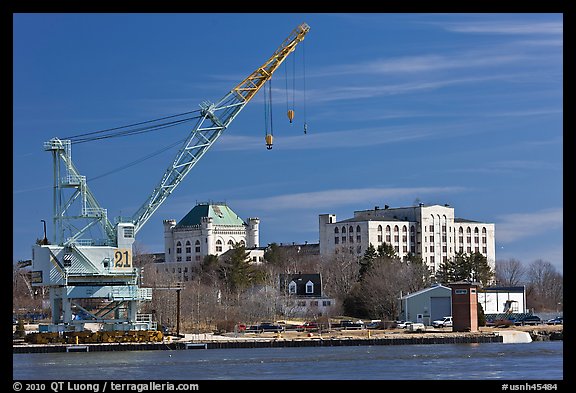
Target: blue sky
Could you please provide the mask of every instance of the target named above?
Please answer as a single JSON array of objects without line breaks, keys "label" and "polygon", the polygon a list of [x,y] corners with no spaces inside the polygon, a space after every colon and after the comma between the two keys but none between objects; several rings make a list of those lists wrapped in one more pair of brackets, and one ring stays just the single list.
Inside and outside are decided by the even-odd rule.
[{"label": "blue sky", "polygon": [[[13,260],[31,259],[31,245],[44,234],[41,220],[46,220],[51,237],[52,200],[52,155],[42,150],[45,141],[196,110],[204,100],[216,102],[266,60],[297,25],[305,21],[311,30],[287,61],[289,71],[295,70],[295,118],[291,125],[286,117],[286,71],[283,65],[273,77],[274,149],[265,149],[264,93],[260,91],[138,234],[139,247],[148,252],[163,252],[163,219],[180,219],[199,201],[225,201],[241,218],[260,217],[260,243],[318,242],[318,214],[333,213],[340,219],[352,218],[353,212],[387,204],[392,207],[410,206],[416,203],[453,205],[457,217],[496,224],[496,260],[514,258],[527,265],[540,258],[563,270],[563,16],[555,13],[474,13],[276,14],[96,13],[13,14]],[[176,154],[177,147],[124,170],[115,171],[188,135],[190,124],[141,135],[72,145],[72,159],[109,217],[132,216],[145,201]],[[302,132],[304,120],[309,133]]]}]

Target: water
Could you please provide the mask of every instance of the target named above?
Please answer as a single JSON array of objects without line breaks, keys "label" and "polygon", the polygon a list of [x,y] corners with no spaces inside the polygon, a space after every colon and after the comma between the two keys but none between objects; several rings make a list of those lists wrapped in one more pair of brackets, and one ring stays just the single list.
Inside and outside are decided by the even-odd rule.
[{"label": "water", "polygon": [[546,341],[522,344],[483,343],[479,344],[448,344],[281,348],[233,349],[204,349],[116,352],[22,354],[13,354],[13,380],[159,380],[377,380],[552,380],[561,381],[563,377],[563,341]]}]

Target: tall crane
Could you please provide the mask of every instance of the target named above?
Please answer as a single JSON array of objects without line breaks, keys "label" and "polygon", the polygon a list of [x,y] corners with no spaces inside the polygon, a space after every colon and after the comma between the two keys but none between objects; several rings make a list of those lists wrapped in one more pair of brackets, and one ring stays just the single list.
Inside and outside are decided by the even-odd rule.
[{"label": "tall crane", "polygon": [[[305,37],[311,27],[304,23],[294,29],[267,61],[253,72],[216,103],[206,101],[200,104],[200,117],[155,188],[132,217],[119,217],[114,224],[109,221],[106,209],[102,208],[88,187],[86,177],[81,174],[72,162],[71,150],[72,140],[55,138],[44,143],[44,150],[52,152],[54,185],[53,190],[53,240],[39,242],[32,248],[32,281],[34,286],[50,287],[52,323],[41,328],[45,331],[52,332],[56,331],[83,330],[85,322],[101,322],[106,330],[154,330],[154,322],[137,314],[139,302],[152,300],[152,288],[140,288],[138,284],[139,271],[132,263],[132,247],[138,232],[228,127],[240,112],[265,84],[287,57]],[[77,299],[92,299],[97,306],[87,309],[78,303]],[[81,311],[88,319],[76,320],[72,309]],[[101,238],[91,238],[94,228],[100,228]]]}]

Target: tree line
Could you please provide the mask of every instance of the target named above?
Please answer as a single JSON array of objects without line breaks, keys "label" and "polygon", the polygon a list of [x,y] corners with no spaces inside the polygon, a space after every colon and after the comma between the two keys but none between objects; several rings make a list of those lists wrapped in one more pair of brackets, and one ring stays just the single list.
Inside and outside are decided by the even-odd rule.
[{"label": "tree line", "polygon": [[[156,263],[150,255],[135,249],[133,264],[143,270],[141,286],[154,288],[152,301],[143,303],[141,312],[153,314],[160,324],[174,328],[176,324],[178,295],[180,300],[179,325],[182,331],[190,332],[212,330],[216,327],[228,330],[237,322],[275,321],[292,317],[279,293],[279,278],[281,274],[321,273],[323,295],[335,300],[331,314],[321,318],[343,315],[359,318],[394,320],[400,315],[398,297],[426,288],[435,283],[447,285],[451,282],[466,280],[478,282],[483,286],[526,286],[526,306],[535,311],[557,311],[563,308],[563,277],[550,262],[537,260],[526,266],[514,259],[496,261],[496,270],[492,271],[484,256],[478,253],[469,254],[457,253],[455,257],[441,264],[437,271],[430,271],[419,256],[409,254],[403,258],[398,256],[391,245],[385,243],[377,247],[371,245],[361,257],[345,252],[327,256],[305,254],[297,247],[280,246],[272,242],[264,253],[264,263],[253,264],[245,247],[239,244],[223,256],[208,255],[189,272],[189,280],[183,283],[170,282],[164,272],[162,263]],[[42,298],[48,298],[47,292],[30,286],[26,271],[15,267],[13,278],[14,309],[42,309]],[[313,311],[306,318],[317,319]]]}]

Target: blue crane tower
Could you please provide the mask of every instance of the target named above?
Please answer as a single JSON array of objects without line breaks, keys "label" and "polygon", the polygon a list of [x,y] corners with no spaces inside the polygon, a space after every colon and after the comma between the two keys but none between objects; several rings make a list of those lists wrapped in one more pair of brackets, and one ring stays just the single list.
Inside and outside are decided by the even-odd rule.
[{"label": "blue crane tower", "polygon": [[[113,224],[108,218],[106,209],[101,207],[90,190],[85,176],[81,175],[72,160],[72,140],[54,138],[44,143],[44,150],[52,153],[53,165],[53,241],[42,241],[32,247],[32,286],[49,287],[51,311],[51,324],[41,325],[40,331],[49,332],[82,331],[86,322],[101,323],[104,331],[155,330],[156,324],[149,315],[138,314],[139,302],[152,300],[152,288],[144,288],[139,286],[139,269],[133,265],[133,245],[138,232],[228,127],[240,112],[272,76],[275,71],[303,39],[310,29],[304,22],[293,30],[268,60],[253,72],[216,103],[204,102],[200,105],[198,120],[158,184],[132,217],[118,217]],[[98,306],[89,310],[81,306],[79,299],[94,299]],[[80,320],[74,318],[73,310],[80,310],[87,318]],[[94,238],[93,231],[99,228],[100,238]],[[272,141],[267,135],[267,143]]]}]

